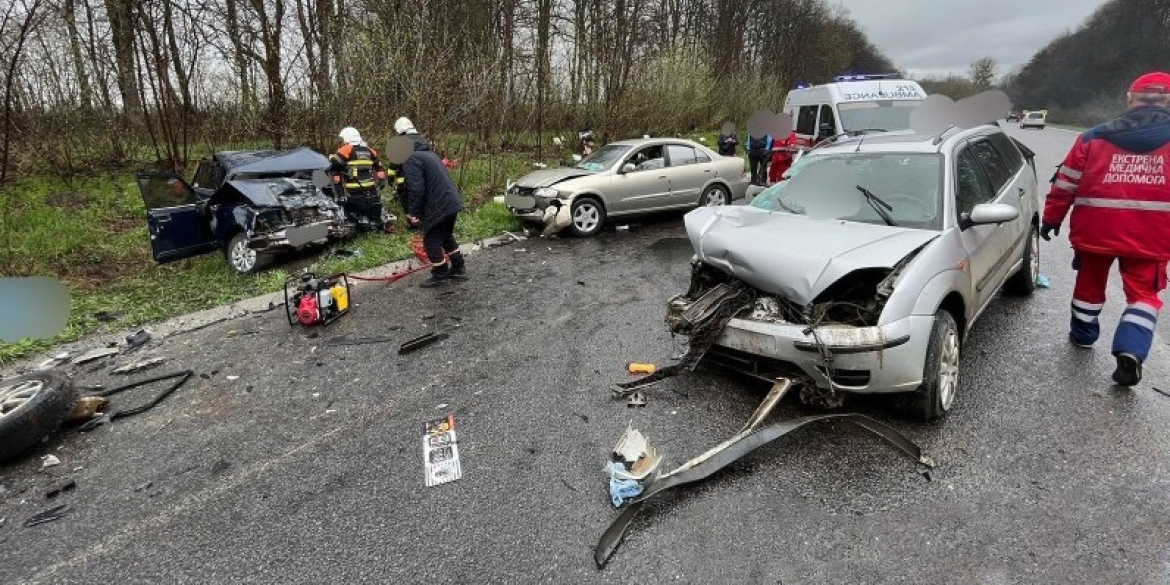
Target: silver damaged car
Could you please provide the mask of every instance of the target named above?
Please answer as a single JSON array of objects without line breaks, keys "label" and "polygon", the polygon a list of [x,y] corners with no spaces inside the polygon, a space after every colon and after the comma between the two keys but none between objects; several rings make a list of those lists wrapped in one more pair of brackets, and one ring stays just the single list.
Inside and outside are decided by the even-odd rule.
[{"label": "silver damaged car", "polygon": [[744,197],[748,184],[742,158],[722,156],[696,142],[680,139],[637,139],[608,144],[571,167],[536,171],[523,177],[508,189],[504,201],[514,215],[525,222],[546,225],[546,235],[567,228],[576,236],[592,236],[599,232],[607,219],[643,213],[722,205]]},{"label": "silver damaged car", "polygon": [[786,180],[760,193],[750,205],[696,209],[685,216],[686,232],[695,251],[689,292],[669,300],[667,322],[673,331],[689,335],[685,315],[713,302],[705,295],[717,295],[729,282],[751,290],[750,307],[729,320],[707,354],[709,359],[762,378],[793,377],[810,393],[897,393],[905,413],[920,420],[938,419],[953,407],[960,381],[960,357],[966,335],[1000,290],[1023,295],[1033,293],[1039,273],[1039,208],[1034,153],[990,124],[970,129],[950,129],[939,135],[884,134],[838,139],[801,157],[788,172]]}]

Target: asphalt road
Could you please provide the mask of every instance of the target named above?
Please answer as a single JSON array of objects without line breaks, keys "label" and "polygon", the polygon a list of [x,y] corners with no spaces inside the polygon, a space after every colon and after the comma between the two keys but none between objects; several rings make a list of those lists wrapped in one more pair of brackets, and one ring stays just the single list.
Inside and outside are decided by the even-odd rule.
[{"label": "asphalt road", "polygon": [[[141,352],[169,359],[156,372],[187,368],[201,374],[158,408],[89,433],[63,432],[22,461],[0,470],[0,583],[98,582],[448,582],[1159,583],[1168,579],[1170,400],[1150,388],[1170,388],[1163,325],[1141,386],[1129,391],[1113,388],[1107,342],[1093,351],[1076,350],[1065,342],[1072,277],[1066,239],[1043,244],[1042,269],[1053,285],[1028,299],[1001,298],[974,329],[964,351],[961,394],[947,420],[929,425],[904,422],[877,400],[854,401],[849,407],[892,423],[921,445],[937,465],[929,481],[915,464],[869,436],[837,423],[812,427],[760,450],[704,483],[648,506],[605,571],[594,568],[592,549],[616,513],[607,501],[603,465],[608,451],[631,419],[676,465],[730,435],[745,421],[766,388],[712,368],[665,382],[648,392],[649,405],[633,411],[609,395],[629,360],[667,364],[682,348],[663,327],[664,302],[687,285],[689,252],[678,215],[650,220],[588,240],[531,240],[473,255],[470,281],[441,292],[417,289],[418,278],[355,289],[356,310],[314,338],[288,326],[279,312],[246,317],[168,339]],[[421,436],[423,422],[455,413],[464,477],[452,484],[424,488]],[[1040,153],[1040,175],[1044,181],[1076,135],[1052,129],[1012,132]],[[447,340],[408,356],[396,355],[397,342],[436,329],[451,334]],[[60,501],[73,509],[60,521],[23,529],[24,519]],[[325,340],[340,336],[394,336],[394,343],[329,348]],[[1116,325],[1123,301],[1116,281],[1102,323]],[[77,488],[49,502],[44,491],[63,476],[75,479]],[[77,377],[83,383],[119,384],[122,378],[82,368]],[[149,387],[115,399],[122,407],[149,397]],[[64,464],[40,473],[40,454],[56,454]],[[772,416],[789,417],[806,411],[788,401]]]}]

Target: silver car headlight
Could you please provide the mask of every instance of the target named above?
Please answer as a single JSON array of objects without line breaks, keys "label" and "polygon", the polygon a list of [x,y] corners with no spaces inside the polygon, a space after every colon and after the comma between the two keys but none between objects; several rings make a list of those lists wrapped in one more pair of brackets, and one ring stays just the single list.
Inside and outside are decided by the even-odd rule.
[{"label": "silver car headlight", "polygon": [[535,196],[541,198],[557,198],[559,194],[557,190],[550,187],[541,187],[543,188],[536,189],[534,193]]}]

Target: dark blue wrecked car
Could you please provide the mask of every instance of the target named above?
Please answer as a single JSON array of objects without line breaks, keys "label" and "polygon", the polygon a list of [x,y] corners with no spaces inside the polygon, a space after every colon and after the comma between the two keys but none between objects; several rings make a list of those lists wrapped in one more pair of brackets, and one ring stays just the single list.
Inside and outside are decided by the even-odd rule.
[{"label": "dark blue wrecked car", "polygon": [[[136,178],[147,209],[153,258],[161,264],[221,250],[232,269],[241,273],[257,272],[267,266],[277,254],[301,250],[349,238],[356,233],[357,223],[349,219],[329,187],[323,188],[320,175],[330,164],[324,156],[308,148],[282,151],[222,152],[201,161],[191,184],[175,173],[139,173]],[[314,183],[314,171],[318,171],[318,180]]]}]

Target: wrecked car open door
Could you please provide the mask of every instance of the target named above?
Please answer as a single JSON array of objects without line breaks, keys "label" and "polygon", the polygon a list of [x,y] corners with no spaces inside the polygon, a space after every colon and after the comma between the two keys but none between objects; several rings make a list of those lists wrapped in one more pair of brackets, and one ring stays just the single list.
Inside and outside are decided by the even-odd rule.
[{"label": "wrecked car open door", "polygon": [[147,210],[147,216],[153,256],[157,262],[168,262],[192,257],[217,249],[217,243],[205,217],[204,204],[190,185],[174,173],[138,173],[137,182]]}]

